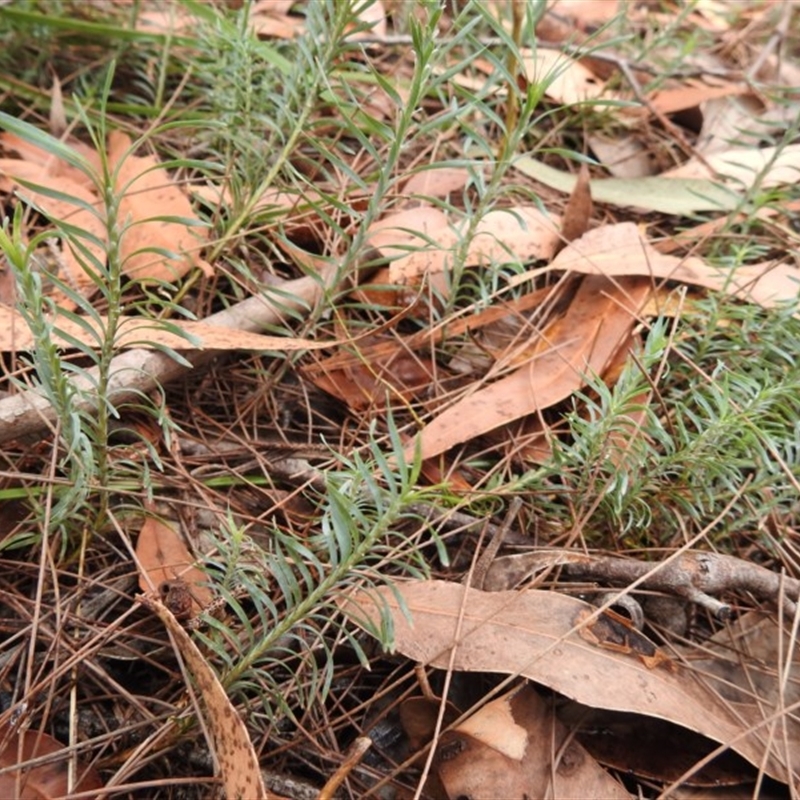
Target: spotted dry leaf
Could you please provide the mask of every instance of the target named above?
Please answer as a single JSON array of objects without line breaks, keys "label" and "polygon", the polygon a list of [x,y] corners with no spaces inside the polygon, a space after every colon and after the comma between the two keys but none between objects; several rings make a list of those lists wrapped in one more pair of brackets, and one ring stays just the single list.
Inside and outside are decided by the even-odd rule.
[{"label": "spotted dry leaf", "polygon": [[212,740],[207,744],[216,755],[226,796],[230,800],[281,800],[278,796],[271,793],[265,787],[258,760],[244,723],[229,700],[218,678],[189,635],[181,626],[172,613],[157,599],[151,596],[138,595],[137,600],[158,616],[172,636],[174,644],[179,650],[205,705],[206,724]]}]

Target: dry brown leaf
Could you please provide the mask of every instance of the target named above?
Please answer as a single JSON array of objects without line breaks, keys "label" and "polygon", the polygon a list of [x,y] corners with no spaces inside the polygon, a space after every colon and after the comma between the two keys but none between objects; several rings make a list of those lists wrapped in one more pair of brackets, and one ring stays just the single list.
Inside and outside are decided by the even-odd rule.
[{"label": "dry brown leaf", "polygon": [[622,3],[618,0],[605,0],[601,2],[594,0],[557,0],[548,6],[548,11],[581,23],[583,27],[599,25],[611,20],[619,14]]},{"label": "dry brown leaf", "polygon": [[548,217],[537,208],[520,206],[491,211],[484,215],[476,227],[474,236],[469,244],[465,264],[469,266],[489,266],[495,263],[506,263],[510,261],[523,263],[535,260],[549,260],[554,254],[559,243],[559,221],[556,216]]},{"label": "dry brown leaf", "polygon": [[612,135],[597,133],[589,134],[587,138],[588,145],[594,155],[604,166],[613,177],[623,179],[638,178],[652,175],[656,173],[655,160],[651,158],[650,152],[636,134],[616,132]]},{"label": "dry brown leaf", "polygon": [[[54,156],[49,152],[30,143],[9,131],[0,132],[0,145],[7,151],[17,153],[18,158],[9,160],[17,161],[37,165],[44,168],[44,172],[52,177],[61,176],[83,185],[88,189],[94,189],[95,185],[91,177],[72,165]],[[65,143],[88,162],[90,168],[96,175],[100,175],[102,171],[101,159],[93,147],[75,139],[67,139]],[[10,174],[15,174],[12,168]]]},{"label": "dry brown leaf", "polygon": [[[77,779],[70,792],[68,765],[72,754],[64,745],[45,733],[36,730],[14,731],[9,724],[5,723],[0,726],[0,797],[22,800],[47,800],[71,796],[79,792],[89,793],[103,789],[103,783],[97,771],[93,768],[79,769]],[[46,762],[27,766],[27,762],[46,758]],[[47,758],[59,755],[59,760]],[[94,795],[88,794],[89,799]]]},{"label": "dry brown leaf", "polygon": [[[388,402],[399,397],[408,400],[427,390],[435,380],[436,366],[430,358],[420,357],[392,339],[383,343],[375,342],[373,354],[369,354],[369,346],[362,352],[363,358],[356,357],[342,365],[339,354],[303,368],[302,373],[319,388],[345,402],[350,409],[356,411],[384,408]],[[382,343],[389,347],[381,347]]]},{"label": "dry brown leaf", "polygon": [[591,193],[589,169],[587,163],[582,163],[577,178],[576,182],[562,216],[561,234],[563,243],[568,243],[581,237],[588,229],[592,214],[593,206]]},{"label": "dry brown leaf", "polygon": [[418,434],[418,441],[406,450],[409,457],[420,447],[422,457],[427,458],[519,418],[560,402],[585,385],[587,374],[602,375],[609,361],[635,323],[635,314],[646,300],[650,290],[650,281],[638,279],[613,282],[600,276],[581,285],[566,314],[540,337],[533,340],[531,348],[525,355],[527,363],[507,376],[469,394],[438,415]]},{"label": "dry brown leaf", "polygon": [[387,25],[386,11],[383,0],[373,0],[369,3],[364,3],[358,6],[358,24],[365,30],[359,30],[349,34],[348,38],[352,40],[378,38],[382,38],[386,36],[388,30]]},{"label": "dry brown leaf", "polygon": [[424,169],[414,173],[403,186],[403,194],[411,198],[417,197],[422,198],[430,197],[439,198],[445,198],[452,193],[462,191],[470,177],[468,169],[458,167],[442,167],[433,169]]},{"label": "dry brown leaf", "polygon": [[230,800],[281,800],[266,789],[257,756],[245,725],[216,675],[192,639],[165,605],[153,597],[138,595],[136,600],[156,614],[168,630],[175,646],[186,665],[205,705],[205,722],[210,735],[209,747],[216,758],[226,796]]},{"label": "dry brown leaf", "polygon": [[423,276],[444,271],[452,248],[458,243],[458,236],[449,223],[447,216],[439,209],[426,205],[393,214],[380,220],[370,228],[368,243],[385,257],[392,260],[389,267],[391,283],[416,283]]},{"label": "dry brown leaf", "polygon": [[[547,269],[592,275],[621,276],[635,275],[681,282],[722,292],[730,296],[769,308],[795,303],[800,293],[800,270],[790,265],[771,262],[741,266],[731,270],[713,267],[697,257],[679,258],[661,253],[652,246],[633,222],[625,222],[594,229],[559,253]],[[541,268],[515,277],[512,282],[518,283],[544,272]]]},{"label": "dry brown leaf", "polygon": [[187,34],[196,29],[199,20],[185,8],[176,4],[170,4],[165,11],[153,10],[140,11],[136,18],[136,31],[143,33],[151,33],[162,34],[170,36]]},{"label": "dry brown leaf", "polygon": [[735,95],[751,94],[752,90],[746,83],[740,82],[735,83],[709,84],[702,81],[689,79],[684,85],[675,88],[658,90],[649,98],[649,102],[656,111],[662,114],[670,114],[680,111],[693,108],[710,99]]},{"label": "dry brown leaf", "polygon": [[[174,182],[153,156],[136,156],[127,153],[132,144],[130,138],[120,131],[114,131],[109,135],[108,156],[111,169],[116,171],[115,184],[118,192],[122,195],[119,205],[120,223],[125,229],[119,241],[124,273],[130,277],[171,282],[180,278],[194,266],[203,266],[198,253],[207,239],[208,231],[196,216],[186,195]],[[198,222],[197,227],[158,217],[175,217]],[[175,255],[170,257],[154,251],[154,247]]]},{"label": "dry brown leaf", "polygon": [[800,144],[781,147],[751,148],[733,148],[706,156],[703,161],[693,158],[680,166],[662,173],[663,178],[703,179],[719,177],[723,182],[730,184],[737,189],[741,187],[751,188],[757,184],[761,189],[781,185],[796,185],[800,180]]},{"label": "dry brown leaf", "polygon": [[[635,714],[627,714],[599,709],[589,709],[581,704],[560,704],[559,718],[577,729],[576,736],[592,757],[605,766],[650,781],[658,781],[662,786],[673,781],[687,782],[695,786],[730,786],[754,781],[755,770],[745,759],[730,750],[716,757],[709,763],[701,766],[697,763],[709,750],[708,740],[699,734],[665,721]],[[671,792],[667,795],[672,800],[674,796]]]},{"label": "dry brown leaf", "polygon": [[[123,316],[119,321],[119,328],[115,343],[117,349],[134,348],[156,349],[163,346],[177,350],[246,350],[263,351],[270,350],[289,351],[323,349],[336,346],[342,342],[326,342],[261,334],[210,324],[203,321],[171,320],[168,324],[194,338],[190,341],[179,333],[169,330],[162,321]],[[92,347],[97,347],[98,337],[102,338],[107,319],[103,315],[98,316],[100,329],[96,320],[83,317],[83,324],[63,315],[59,315],[52,321],[62,335],[54,334],[51,341],[65,348],[73,347],[70,337]],[[0,306],[0,352],[24,351],[34,347],[34,337],[20,313],[8,307]],[[93,336],[86,328],[96,331]]]},{"label": "dry brown leaf", "polygon": [[441,736],[434,763],[449,797],[462,797],[474,800],[521,800],[550,797],[579,800],[602,798],[606,800],[630,800],[630,794],[595,761],[556,718],[551,703],[546,703],[530,685],[526,684],[485,705],[463,723]]},{"label": "dry brown leaf", "polygon": [[583,601],[551,591],[484,592],[456,583],[441,581],[411,581],[356,594],[339,602],[347,615],[366,630],[380,628],[382,610],[391,616],[394,633],[394,650],[423,665],[459,671],[476,671],[525,676],[589,707],[639,714],[669,721],[730,747],[753,764],[781,782],[798,779],[788,771],[785,759],[797,764],[799,742],[781,737],[771,740],[758,705],[737,704],[735,709],[710,689],[696,673],[667,660],[649,664],[637,653],[618,649],[595,640],[585,629],[598,610]]},{"label": "dry brown leaf", "polygon": [[[710,676],[709,681],[722,695],[733,702],[741,703],[750,701],[754,693],[761,703],[771,708],[784,708],[793,707],[800,703],[800,686],[795,676],[800,663],[800,652],[797,641],[786,627],[779,627],[777,620],[760,612],[749,612],[732,621],[704,643],[703,652],[709,657],[700,659],[695,649],[691,654],[697,669]],[[788,728],[792,736],[800,739],[800,723],[794,714],[777,721],[774,725],[782,731]],[[780,676],[790,674],[791,678],[785,682]]]},{"label": "dry brown leaf", "polygon": [[270,38],[291,39],[302,34],[305,30],[305,17],[290,15],[291,8],[295,4],[294,0],[259,0],[251,8],[249,19],[250,24],[257,35],[263,38]]},{"label": "dry brown leaf", "polygon": [[[384,256],[393,259],[389,266],[392,283],[417,283],[422,277],[441,273],[446,269],[454,250],[461,240],[467,223],[454,227],[441,210],[428,206],[419,206],[384,218],[371,228],[369,243]],[[488,212],[477,224],[464,261],[467,266],[487,266],[498,262],[544,260],[551,258],[559,241],[558,216],[548,217],[537,208],[520,206]]]},{"label": "dry brown leaf", "polygon": [[[87,186],[86,178],[78,183],[71,176],[76,170],[62,174],[59,169],[54,176],[44,167],[28,162],[5,159],[0,162],[0,170],[5,176],[0,175],[0,190],[9,191],[13,186],[21,198],[39,207],[51,218],[68,224],[102,241],[106,239],[106,227],[101,217],[81,205],[46,195],[21,185],[15,179],[25,180],[47,189],[55,190],[95,208],[100,207],[96,192]],[[71,245],[60,248],[60,262],[57,266],[57,277],[80,295],[86,296],[92,293],[95,287],[91,275],[96,274],[95,265]],[[106,255],[104,247],[82,236],[79,241],[100,264],[106,264]],[[60,307],[71,310],[76,304],[56,290],[52,297]]]},{"label": "dry brown leaf", "polygon": [[[764,112],[764,104],[756,94],[747,93],[740,95],[731,95],[707,99],[701,105],[702,125],[694,147],[695,152],[705,157],[730,150],[733,143],[757,142],[770,133],[784,130],[785,126],[776,119],[770,119]],[[791,117],[793,121],[796,117],[796,110]]]},{"label": "dry brown leaf", "polygon": [[139,585],[143,592],[162,591],[165,584],[169,587],[175,581],[186,587],[186,598],[191,607],[186,609],[186,617],[194,617],[210,605],[215,596],[208,585],[208,576],[196,566],[196,558],[192,556],[176,528],[172,524],[154,517],[147,517],[137,538],[136,553],[140,570]]}]

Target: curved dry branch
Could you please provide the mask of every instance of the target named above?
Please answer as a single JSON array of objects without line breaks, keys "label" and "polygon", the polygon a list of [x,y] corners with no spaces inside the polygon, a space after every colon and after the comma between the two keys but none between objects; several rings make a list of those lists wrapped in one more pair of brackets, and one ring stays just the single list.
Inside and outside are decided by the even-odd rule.
[{"label": "curved dry branch", "polygon": [[[129,401],[210,362],[220,352],[215,350],[197,350],[185,351],[181,354],[191,366],[179,363],[167,353],[143,349],[133,349],[119,354],[112,361],[106,401],[114,405]],[[315,307],[331,284],[320,276],[307,276],[280,284],[273,296],[260,295],[249,298],[229,308],[207,317],[204,322],[209,325],[255,332],[283,321],[289,311],[309,312]],[[0,445],[18,438],[53,430],[58,414],[47,398],[33,388],[0,401]],[[90,368],[82,375],[73,377],[71,381],[76,390],[76,410],[93,414],[101,401],[96,392],[98,368]]]}]

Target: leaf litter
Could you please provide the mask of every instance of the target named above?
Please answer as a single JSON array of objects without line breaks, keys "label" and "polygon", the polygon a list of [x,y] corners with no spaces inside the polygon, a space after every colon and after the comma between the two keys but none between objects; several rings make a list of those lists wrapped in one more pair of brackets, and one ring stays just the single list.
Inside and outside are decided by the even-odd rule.
[{"label": "leaf litter", "polygon": [[[376,178],[389,145],[362,144],[398,124],[415,75],[407,19],[425,13],[389,1],[365,3],[340,31],[343,57],[332,60],[324,90],[286,162],[245,204],[251,216],[226,229],[243,201],[233,176],[249,154],[236,152],[226,174],[178,173],[164,157],[181,135],[130,137],[137,120],[116,118],[101,155],[70,129],[70,79],[48,77],[53,154],[11,126],[1,138],[0,187],[6,217],[22,202],[28,240],[47,230],[36,252],[48,298],[49,340],[78,372],[114,318],[113,402],[152,403],[166,425],[149,440],[130,441],[141,406],[122,406],[105,443],[117,471],[103,512],[98,599],[52,581],[37,591],[39,572],[8,572],[9,616],[22,616],[28,597],[71,611],[69,625],[41,624],[38,610],[24,622],[34,639],[86,622],[95,675],[109,675],[129,658],[143,665],[142,642],[158,638],[132,594],[159,619],[186,666],[180,679],[168,652],[148,656],[154,690],[108,682],[100,695],[120,697],[153,738],[178,746],[178,720],[196,688],[195,718],[206,732],[214,772],[229,797],[304,796],[297,774],[311,775],[310,796],[331,797],[346,781],[353,796],[366,795],[379,779],[433,797],[625,797],[673,782],[796,783],[794,582],[778,575],[788,557],[779,546],[750,557],[701,555],[660,562],[669,581],[642,578],[644,552],[632,547],[628,567],[603,554],[574,583],[594,513],[637,468],[636,445],[651,436],[648,413],[666,427],[687,425],[663,394],[664,358],[619,415],[585,481],[610,463],[616,471],[587,504],[558,482],[577,421],[597,414],[596,400],[643,362],[646,331],[661,314],[691,327],[708,295],[796,316],[798,284],[791,192],[799,165],[795,143],[776,146],[784,113],[762,86],[792,73],[757,12],[743,4],[735,23],[713,2],[684,9],[687,23],[713,40],[761,35],[768,44],[752,63],[729,48],[687,55],[666,39],[636,60],[600,27],[620,12],[618,3],[557,3],[534,22],[541,46],[520,50],[516,65],[484,45],[467,60],[445,47],[429,75],[438,82],[414,113],[427,124],[470,96],[477,103],[431,139],[415,128],[389,178]],[[333,533],[319,500],[336,489],[327,476],[332,451],[347,460],[369,445],[368,430],[382,433],[384,469],[420,458],[419,477],[447,488],[452,499],[414,510],[421,522],[409,541],[443,580],[400,581],[387,556],[375,569],[391,586],[332,591],[347,620],[370,633],[392,629],[395,661],[333,632],[333,607],[305,619],[302,636],[324,643],[309,660],[285,638],[275,646],[284,659],[238,683],[249,655],[289,611],[293,591],[325,577],[316,550]],[[12,515],[30,501],[32,469],[57,486],[67,472],[59,418],[26,358],[42,343],[8,289],[0,345],[17,382],[0,402],[0,440],[10,443],[9,490],[15,497],[2,533],[3,554],[29,544],[29,532]],[[313,13],[305,3],[260,3],[246,7],[238,32],[285,77],[291,67],[279,48],[309,38]],[[182,7],[136,9],[129,34],[163,38],[170,57],[181,59],[210,15],[240,13],[233,2],[228,10]],[[129,282],[124,315],[109,314],[98,289],[111,245],[100,185],[106,159],[117,204],[119,261]],[[534,547],[566,542],[569,555],[533,572],[534,589],[502,584],[525,560],[496,554],[501,545]],[[128,732],[124,750],[100,757],[101,772],[112,788],[134,774],[153,775],[153,745],[136,745]],[[504,502],[538,470],[550,476],[522,514],[499,528],[476,502]],[[504,157],[500,122],[513,98],[542,89],[529,130]],[[769,232],[740,264],[713,251],[733,228],[758,220]],[[400,694],[421,693],[437,714],[424,735],[392,722]],[[54,782],[34,765],[26,775],[41,797],[65,794],[62,743],[38,735],[57,767]],[[633,32],[685,24],[645,4],[628,4],[616,21]],[[521,4],[496,0],[481,10],[500,40],[510,41]],[[302,579],[294,585],[279,570],[264,599],[254,593],[252,565],[271,577],[263,553],[278,554]],[[630,587],[641,584],[685,604],[665,622]],[[29,738],[6,721],[36,695],[27,678],[24,700],[3,716],[3,740],[28,759]],[[709,613],[697,640],[669,627],[688,605]],[[385,761],[361,762],[385,722],[407,748],[384,747]],[[359,519],[362,497],[355,490],[333,515],[339,526]],[[617,748],[593,747],[591,732],[567,710],[607,729]],[[364,127],[318,147],[311,131],[330,131],[332,122]],[[186,304],[178,315],[153,313],[150,291]],[[684,538],[711,548],[709,533],[684,512]],[[791,539],[793,522],[774,511],[759,524]],[[344,680],[316,682],[324,653],[333,656]],[[619,527],[601,545],[621,558],[631,531]],[[125,726],[121,702],[99,712],[106,727]],[[143,473],[135,512],[127,502],[132,464]],[[462,20],[449,9],[436,36],[457,36]],[[479,561],[476,536],[490,535],[493,564]],[[404,526],[391,524],[385,553],[395,553]],[[400,654],[408,672],[396,685],[387,677]],[[5,745],[2,778],[21,779]],[[95,791],[101,778],[91,768],[77,790]],[[169,506],[165,517],[147,512],[154,493]],[[57,668],[52,686],[63,692],[73,678]],[[359,655],[372,661],[374,679],[353,667]],[[106,642],[131,614],[135,631]],[[644,740],[665,753],[660,761],[640,752]],[[664,744],[683,735],[692,745],[679,753]],[[767,446],[768,456],[789,471],[780,447]],[[782,11],[777,28],[785,38],[792,12]],[[270,124],[260,121],[254,138],[269,139]],[[544,519],[555,495],[563,512]],[[478,584],[455,583],[460,568]],[[380,482],[366,481],[375,503]],[[471,147],[478,130],[488,147]],[[97,413],[90,397],[79,413]]]}]

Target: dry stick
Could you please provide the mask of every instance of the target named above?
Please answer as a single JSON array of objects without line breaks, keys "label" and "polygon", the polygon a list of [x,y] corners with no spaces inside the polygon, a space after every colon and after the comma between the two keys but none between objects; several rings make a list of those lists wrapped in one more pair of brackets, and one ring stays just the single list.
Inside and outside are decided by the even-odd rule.
[{"label": "dry stick", "polygon": [[[76,391],[75,409],[88,413],[94,413],[101,402],[107,402],[115,406],[135,399],[211,361],[221,351],[213,350],[192,350],[181,353],[191,366],[180,363],[166,353],[143,349],[133,349],[115,356],[111,363],[107,398],[97,398],[98,368],[94,367],[69,380]],[[319,276],[307,276],[280,284],[274,300],[265,294],[252,297],[206,318],[204,322],[209,325],[255,332],[284,321],[287,311],[309,311],[317,304],[332,283]],[[25,436],[54,429],[58,418],[57,412],[47,398],[33,388],[0,401],[0,444]]]},{"label": "dry stick", "polygon": [[346,759],[327,782],[317,796],[317,800],[333,800],[337,791],[347,777],[360,762],[372,744],[372,740],[366,736],[360,736],[353,742],[346,755]]}]

